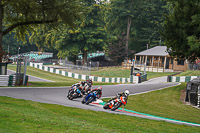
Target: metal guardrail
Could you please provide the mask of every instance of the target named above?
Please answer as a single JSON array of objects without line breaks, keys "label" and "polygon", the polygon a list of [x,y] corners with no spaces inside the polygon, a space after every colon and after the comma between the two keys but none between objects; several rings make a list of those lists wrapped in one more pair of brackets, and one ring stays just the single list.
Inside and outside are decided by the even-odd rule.
[{"label": "metal guardrail", "polygon": [[14,86],[15,85],[15,81],[16,79],[15,75],[0,75],[0,86]]},{"label": "metal guardrail", "polygon": [[[36,63],[32,63],[31,61],[30,66],[36,68],[37,68],[41,70],[47,71],[52,73],[59,74],[65,76],[74,78],[83,80],[92,79],[94,81],[100,82],[115,83],[136,83],[136,85],[139,81],[139,77],[137,76],[133,76],[133,75],[128,78],[124,78],[116,77],[113,78],[109,77],[99,77],[87,75],[75,73],[70,71],[65,71],[62,69],[63,70],[58,69],[48,66],[44,66],[40,63],[41,64]],[[143,78],[144,80],[146,79],[146,75],[145,74]]]}]

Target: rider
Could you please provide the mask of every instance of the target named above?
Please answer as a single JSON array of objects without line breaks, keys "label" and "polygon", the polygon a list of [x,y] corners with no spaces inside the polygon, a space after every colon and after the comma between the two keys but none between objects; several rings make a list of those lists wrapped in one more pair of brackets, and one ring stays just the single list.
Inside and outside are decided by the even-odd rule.
[{"label": "rider", "polygon": [[91,79],[84,81],[80,81],[79,83],[73,84],[71,88],[78,89],[79,89],[81,93],[80,92],[79,96],[82,97],[84,93],[90,91],[91,89],[92,83],[92,79]]},{"label": "rider", "polygon": [[99,88],[96,88],[90,91],[96,93],[96,98],[100,99],[102,94],[102,87],[97,87]]},{"label": "rider", "polygon": [[[84,81],[80,81],[80,82],[72,85],[72,88],[74,86],[78,88],[82,91],[82,90],[91,88],[92,84],[92,79],[91,79]],[[86,89],[86,87],[87,87],[87,88]]]},{"label": "rider", "polygon": [[93,89],[87,94],[86,95],[82,102],[83,104],[87,101],[89,97],[87,96],[91,95],[89,96],[93,95],[95,97],[94,101],[95,101],[97,97],[97,99],[101,98],[102,92],[102,87],[98,87],[98,88]]},{"label": "rider", "polygon": [[125,90],[124,92],[119,93],[114,97],[111,99],[109,100],[112,101],[113,101],[112,105],[113,103],[114,105],[114,99],[119,98],[122,96],[125,98],[126,103],[127,103],[128,97],[130,93],[129,90]]},{"label": "rider", "polygon": [[[86,80],[86,81],[89,86],[91,88],[93,83],[92,79],[90,79]],[[90,90],[91,90],[92,89],[90,89]]]},{"label": "rider", "polygon": [[92,79],[91,79],[84,81],[80,82],[80,87],[82,88],[82,92],[85,93],[86,91],[86,93],[91,90],[92,83],[93,85]]}]

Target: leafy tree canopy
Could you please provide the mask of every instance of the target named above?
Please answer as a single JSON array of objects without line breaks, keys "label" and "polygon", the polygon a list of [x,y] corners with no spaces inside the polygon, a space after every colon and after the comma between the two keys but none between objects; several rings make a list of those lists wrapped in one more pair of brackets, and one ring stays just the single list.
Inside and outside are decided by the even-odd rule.
[{"label": "leafy tree canopy", "polygon": [[200,14],[200,1],[198,0],[169,0],[170,8],[171,9],[169,13],[170,14],[166,16],[166,19],[164,25],[163,38],[164,36],[166,46],[168,47],[168,51],[169,51],[171,55],[180,58],[187,59],[192,62],[193,61],[198,57],[200,57]]},{"label": "leafy tree canopy", "polygon": [[[162,31],[162,23],[165,17],[162,15],[167,13],[167,4],[166,0],[150,0],[152,1],[146,0],[111,0],[111,3],[109,4],[110,12],[109,11],[107,16],[108,26],[108,32],[117,38],[118,38],[119,41],[113,41],[113,39],[110,40],[109,46],[112,45],[114,46],[120,44],[120,38],[123,38],[122,35],[126,34],[126,46],[128,40],[128,44],[129,54],[135,52],[139,52],[145,49],[146,49],[146,45],[147,43],[152,47],[156,45],[161,45],[160,40],[162,39],[161,36],[160,31]],[[128,30],[130,33],[129,37],[127,36],[128,34]],[[120,50],[119,53],[121,52]]]},{"label": "leafy tree canopy", "polygon": [[[61,21],[68,25],[73,26],[76,19],[80,17],[82,14],[82,5],[80,1],[78,0],[0,0],[0,50],[2,54],[2,37],[8,33],[14,30],[15,30],[17,37],[21,39],[21,40],[25,40],[25,34],[29,34],[30,32],[34,30],[35,26],[38,26],[38,24],[52,24],[51,27],[61,22]],[[0,63],[1,61],[1,55],[0,57]]]},{"label": "leafy tree canopy", "polygon": [[67,56],[71,61],[75,62],[80,52],[83,54],[83,64],[87,62],[87,53],[90,52],[96,52],[96,50],[103,50],[103,47],[105,43],[106,37],[106,29],[105,25],[103,12],[104,10],[104,5],[100,1],[90,0],[88,1],[86,0],[82,3],[87,10],[87,11],[82,19],[76,21],[76,25],[79,25],[75,28],[70,28],[72,27],[62,25],[58,26],[56,30],[49,30],[48,28],[45,30],[37,29],[36,36],[32,36],[35,41],[38,35],[37,34],[40,33],[44,35],[45,39],[44,38],[45,44],[46,45],[54,45],[55,48],[59,51],[58,56],[64,58]]}]

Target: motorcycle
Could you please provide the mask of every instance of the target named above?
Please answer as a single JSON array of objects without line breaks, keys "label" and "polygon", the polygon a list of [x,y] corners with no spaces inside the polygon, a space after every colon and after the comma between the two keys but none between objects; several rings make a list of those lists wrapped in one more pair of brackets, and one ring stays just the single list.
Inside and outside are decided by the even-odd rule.
[{"label": "motorcycle", "polygon": [[125,97],[121,96],[120,97],[112,100],[110,100],[102,107],[105,109],[111,109],[111,111],[114,111],[123,105],[126,105],[127,103],[125,99]]},{"label": "motorcycle", "polygon": [[82,102],[83,104],[87,104],[88,106],[88,104],[94,102],[92,101],[96,101],[97,96],[97,92],[96,91],[94,92],[90,92],[87,94],[86,95],[83,99]]},{"label": "motorcycle", "polygon": [[72,86],[68,93],[67,98],[70,100],[72,100],[79,97],[82,97],[81,92],[81,90],[75,86]]},{"label": "motorcycle", "polygon": [[87,82],[85,85],[85,86],[82,87],[82,92],[84,95],[88,94],[91,90],[91,84],[90,86]]}]

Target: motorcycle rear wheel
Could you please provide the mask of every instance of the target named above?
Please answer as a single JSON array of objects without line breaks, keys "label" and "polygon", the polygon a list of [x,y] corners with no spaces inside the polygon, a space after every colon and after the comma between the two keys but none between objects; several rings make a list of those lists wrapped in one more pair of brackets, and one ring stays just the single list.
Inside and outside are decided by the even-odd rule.
[{"label": "motorcycle rear wheel", "polygon": [[107,104],[104,104],[103,108],[106,109],[110,108],[109,107],[109,103],[105,103]]},{"label": "motorcycle rear wheel", "polygon": [[114,105],[112,109],[111,110],[111,111],[115,111],[117,109],[121,106],[121,103],[116,103],[118,104]]},{"label": "motorcycle rear wheel", "polygon": [[69,101],[70,100],[73,100],[73,96],[68,96]]}]

